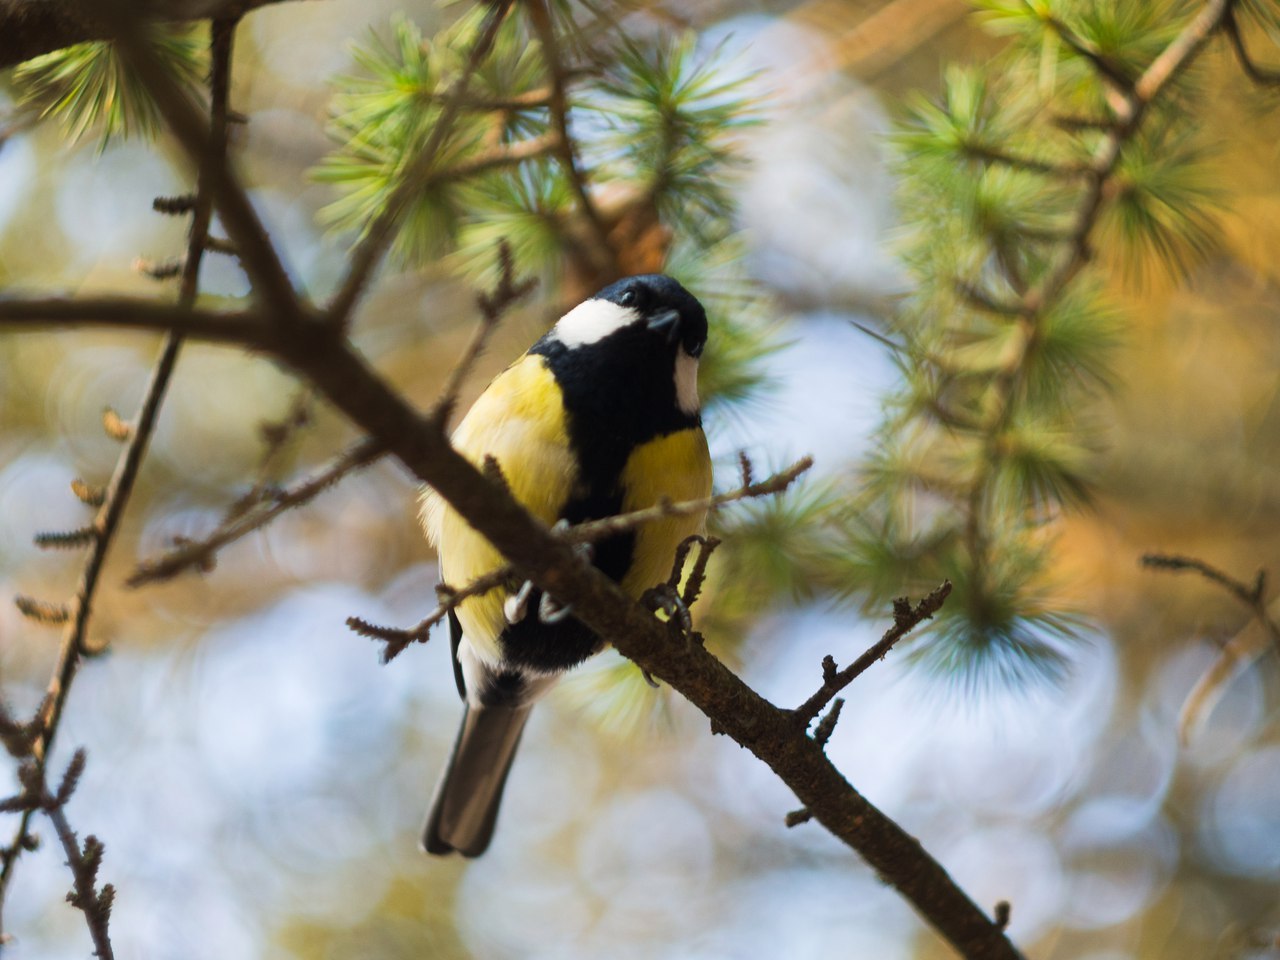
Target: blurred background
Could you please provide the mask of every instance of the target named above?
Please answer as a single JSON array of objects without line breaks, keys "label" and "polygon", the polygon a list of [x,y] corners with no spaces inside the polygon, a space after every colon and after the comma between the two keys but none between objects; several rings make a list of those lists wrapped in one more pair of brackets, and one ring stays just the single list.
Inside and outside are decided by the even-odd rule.
[{"label": "blurred background", "polygon": [[[187,346],[95,607],[92,637],[111,646],[77,678],[51,766],[57,772],[82,744],[90,763],[68,817],[107,843],[102,875],[119,889],[111,927],[118,957],[215,958],[931,958],[951,955],[896,894],[817,826],[782,827],[796,801],[771,773],[679,701],[639,704],[606,683],[635,673],[605,655],[536,710],[512,775],[494,847],[478,862],[429,860],[416,850],[419,824],[460,713],[443,635],[382,667],[378,647],[344,627],[346,616],[409,626],[434,606],[435,560],[417,530],[415,484],[394,464],[379,463],[223,552],[214,571],[132,591],[122,583],[138,561],[211,529],[259,470],[262,421],[284,417],[297,395],[288,373],[233,349]],[[1006,684],[973,696],[895,653],[857,681],[828,751],[850,781],[923,843],[981,906],[1012,901],[1011,937],[1037,959],[1275,958],[1280,927],[1280,679],[1274,650],[1235,678],[1184,746],[1177,717],[1190,690],[1248,618],[1238,602],[1198,578],[1142,571],[1145,551],[1194,554],[1249,581],[1260,567],[1280,577],[1280,294],[1273,252],[1280,241],[1280,120],[1217,47],[1202,64],[1222,228],[1219,247],[1189,271],[1104,275],[1124,322],[1113,388],[1091,399],[1093,503],[1058,515],[1052,567],[1086,623],[1060,684]],[[910,283],[893,247],[899,226],[885,136],[907,93],[938,94],[944,64],[985,62],[1003,48],[959,0],[725,2],[647,8],[642,33],[696,31],[698,52],[718,51],[759,99],[759,123],[737,132],[746,165],[730,180],[742,271],[759,285],[761,352],[748,400],[708,411],[720,489],[736,485],[735,451],[748,449],[760,470],[812,453],[818,464],[798,499],[850,475],[872,446],[885,395],[901,377],[892,349],[866,333]],[[349,239],[318,220],[336,188],[306,175],[326,155],[335,77],[356,71],[351,45],[390,35],[398,12],[431,36],[458,13],[411,0],[334,0],[267,7],[248,16],[238,32],[232,105],[248,117],[233,146],[254,198],[301,287],[322,298],[337,284]],[[100,428],[103,407],[134,410],[159,342],[144,335],[78,331],[0,336],[0,595],[69,596],[80,572],[75,555],[33,547],[34,533],[83,525],[87,510],[67,492],[72,479],[105,480],[120,448]],[[179,253],[184,224],[149,212],[154,195],[183,193],[188,177],[171,144],[128,140],[71,147],[55,124],[20,129],[0,143],[0,285],[25,291],[156,292],[132,262]],[[784,583],[737,610],[730,583],[702,610],[727,658],[774,703],[795,705],[818,685],[823,654],[846,663],[878,638],[890,619]],[[428,406],[473,327],[472,287],[455,272],[390,266],[359,313],[357,344],[417,405]],[[63,902],[70,876],[49,840],[20,862],[5,916],[13,960],[83,958],[91,949],[82,918]],[[39,704],[58,638],[0,604],[0,693],[22,714]],[[546,328],[556,297],[544,284],[541,300],[506,320],[467,387],[469,397]],[[334,413],[319,407],[276,468],[283,483],[356,438]],[[229,258],[210,257],[201,288],[212,297],[242,297],[248,286]],[[14,106],[14,87],[0,81],[0,109]]]}]

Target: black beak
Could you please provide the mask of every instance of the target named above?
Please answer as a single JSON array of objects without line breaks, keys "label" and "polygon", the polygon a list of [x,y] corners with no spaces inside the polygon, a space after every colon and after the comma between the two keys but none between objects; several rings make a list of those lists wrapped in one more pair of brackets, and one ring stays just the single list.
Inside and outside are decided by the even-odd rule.
[{"label": "black beak", "polygon": [[648,329],[664,336],[669,345],[675,342],[679,334],[681,317],[679,311],[671,308],[652,315],[647,320]]}]

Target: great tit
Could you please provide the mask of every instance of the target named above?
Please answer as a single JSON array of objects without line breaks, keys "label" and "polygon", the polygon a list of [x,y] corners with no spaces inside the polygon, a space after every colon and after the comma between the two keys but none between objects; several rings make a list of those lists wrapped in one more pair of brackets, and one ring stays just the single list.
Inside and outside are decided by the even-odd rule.
[{"label": "great tit", "polygon": [[[451,441],[474,464],[494,456],[515,498],[545,524],[576,523],[646,508],[666,498],[676,501],[704,499],[711,490],[711,462],[700,416],[696,371],[709,332],[704,307],[675,280],[662,274],[622,278],[569,311],[519,359],[491,382],[458,426]],[[464,600],[449,616],[453,666],[465,710],[452,755],[437,786],[424,829],[422,845],[428,853],[479,856],[490,844],[505,780],[532,704],[566,671],[603,649],[606,641],[530,584],[516,585]],[[594,544],[591,562],[635,598],[668,578],[677,544],[703,527],[704,516],[668,517]],[[502,558],[492,545],[429,489],[423,497],[421,518],[428,538],[437,550],[442,581],[460,587],[500,567]]]}]

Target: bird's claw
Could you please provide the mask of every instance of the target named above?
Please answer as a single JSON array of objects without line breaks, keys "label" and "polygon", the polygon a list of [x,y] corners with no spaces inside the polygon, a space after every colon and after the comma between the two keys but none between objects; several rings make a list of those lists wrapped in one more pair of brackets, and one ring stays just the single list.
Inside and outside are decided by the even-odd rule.
[{"label": "bird's claw", "polygon": [[545,593],[540,597],[538,616],[541,623],[548,625],[556,624],[568,617],[572,609],[571,605],[561,606],[553,597]]},{"label": "bird's claw", "polygon": [[648,590],[642,595],[642,602],[652,611],[656,613],[660,611],[666,614],[668,621],[677,623],[683,633],[689,635],[692,631],[692,615],[677,589],[668,583],[662,583]]},{"label": "bird's claw", "polygon": [[532,581],[526,580],[515,594],[510,595],[504,602],[503,609],[506,621],[510,624],[514,624],[523,620],[527,613],[528,602],[534,587]]}]

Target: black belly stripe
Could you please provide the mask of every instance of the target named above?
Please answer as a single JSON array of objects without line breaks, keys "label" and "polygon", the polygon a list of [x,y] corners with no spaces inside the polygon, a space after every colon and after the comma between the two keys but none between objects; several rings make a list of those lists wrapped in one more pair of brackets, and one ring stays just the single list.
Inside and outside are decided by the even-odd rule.
[{"label": "black belly stripe", "polygon": [[[571,349],[546,336],[529,351],[544,357],[562,392],[570,441],[580,468],[581,489],[560,513],[571,524],[618,514],[623,503],[621,476],[631,452],[639,445],[657,437],[700,425],[700,417],[680,411],[675,396],[673,356],[662,340],[641,329],[625,329],[597,343]],[[601,638],[572,615],[555,624],[544,624],[537,619],[541,592],[534,590],[530,597],[524,619],[507,627],[500,638],[504,659],[512,664],[547,671],[565,670],[580,663],[604,647]],[[621,582],[632,565],[636,536],[632,532],[595,543],[592,563],[615,582]]]}]

